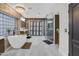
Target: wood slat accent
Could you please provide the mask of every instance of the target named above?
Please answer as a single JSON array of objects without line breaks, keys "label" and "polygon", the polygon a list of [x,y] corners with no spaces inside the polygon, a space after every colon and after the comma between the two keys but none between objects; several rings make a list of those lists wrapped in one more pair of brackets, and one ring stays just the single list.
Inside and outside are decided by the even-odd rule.
[{"label": "wood slat accent", "polygon": [[46,18],[25,18],[28,20],[46,20]]},{"label": "wood slat accent", "polygon": [[7,4],[5,3],[0,3],[0,11],[6,12],[7,14],[15,17],[18,18],[21,16],[19,13]]},{"label": "wood slat accent", "polygon": [[20,33],[20,22],[19,18],[16,18],[16,32],[17,30],[16,34],[19,35]]}]

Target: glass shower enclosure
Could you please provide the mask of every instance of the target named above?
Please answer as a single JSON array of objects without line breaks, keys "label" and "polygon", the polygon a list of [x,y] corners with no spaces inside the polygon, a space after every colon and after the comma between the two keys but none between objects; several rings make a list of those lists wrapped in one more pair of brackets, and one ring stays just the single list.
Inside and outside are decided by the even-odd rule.
[{"label": "glass shower enclosure", "polygon": [[47,19],[47,35],[46,33],[47,40],[51,41],[52,43],[53,41],[53,19]]}]

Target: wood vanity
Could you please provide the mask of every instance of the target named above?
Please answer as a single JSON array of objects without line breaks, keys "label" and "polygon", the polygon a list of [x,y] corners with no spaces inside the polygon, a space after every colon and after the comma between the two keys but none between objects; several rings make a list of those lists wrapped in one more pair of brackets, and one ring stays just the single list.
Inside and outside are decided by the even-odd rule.
[{"label": "wood vanity", "polygon": [[5,41],[4,37],[0,36],[0,53],[3,53],[5,50]]},{"label": "wood vanity", "polygon": [[0,37],[0,54],[3,53],[9,49],[10,45],[8,41],[5,37],[1,36]]}]

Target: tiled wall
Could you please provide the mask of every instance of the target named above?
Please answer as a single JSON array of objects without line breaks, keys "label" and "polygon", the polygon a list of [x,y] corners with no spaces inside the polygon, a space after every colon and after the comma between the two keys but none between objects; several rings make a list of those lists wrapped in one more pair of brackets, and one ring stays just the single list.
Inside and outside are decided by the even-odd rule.
[{"label": "tiled wall", "polygon": [[15,29],[15,18],[11,16],[10,16],[5,13],[1,11],[0,12],[0,35],[5,35],[3,36],[8,35],[7,29],[8,29],[12,30],[10,32],[10,34],[13,34],[13,30]]}]

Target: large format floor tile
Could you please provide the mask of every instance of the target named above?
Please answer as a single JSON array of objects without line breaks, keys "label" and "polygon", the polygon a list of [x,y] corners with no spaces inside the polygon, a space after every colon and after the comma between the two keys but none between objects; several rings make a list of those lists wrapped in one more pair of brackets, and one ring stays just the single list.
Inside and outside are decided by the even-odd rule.
[{"label": "large format floor tile", "polygon": [[32,43],[32,45],[30,49],[20,49],[12,48],[8,51],[2,54],[2,56],[59,56],[60,55],[58,50],[58,46],[54,44],[51,44],[49,45],[43,42],[44,39],[45,41],[45,37],[43,36],[33,36],[30,40]]}]

